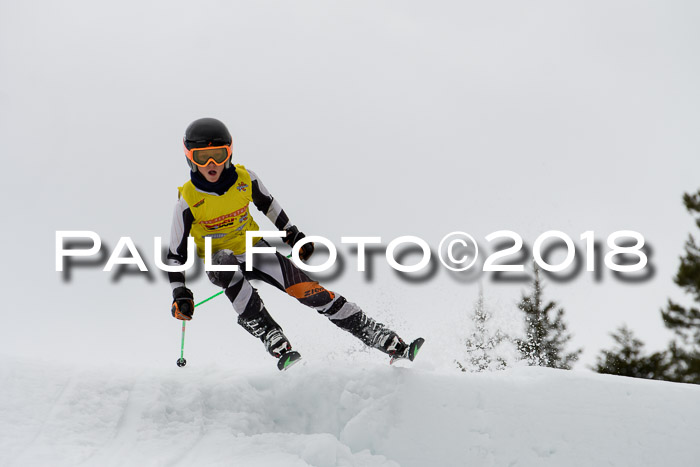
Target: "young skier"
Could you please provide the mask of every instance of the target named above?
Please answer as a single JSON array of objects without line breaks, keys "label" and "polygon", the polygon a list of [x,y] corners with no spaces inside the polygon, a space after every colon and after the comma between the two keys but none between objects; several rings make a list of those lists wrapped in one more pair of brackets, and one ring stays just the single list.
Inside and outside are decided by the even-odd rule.
[{"label": "young skier", "polygon": [[[210,281],[223,289],[238,315],[238,323],[251,334],[261,340],[270,354],[279,359],[278,368],[284,369],[299,357],[280,327],[269,314],[255,288],[248,281],[256,279],[269,283],[325,316],[338,327],[351,333],[367,345],[380,350],[395,359],[406,358],[413,360],[423,341],[421,337],[408,345],[392,330],[368,317],[359,307],[342,296],[326,289],[311,279],[289,259],[278,253],[265,259],[256,260],[252,271],[245,271],[245,232],[260,230],[250,214],[249,204],[252,200],[256,208],[266,215],[279,231],[287,231],[283,241],[292,247],[305,236],[290,220],[276,199],[270,194],[256,174],[242,165],[232,165],[232,138],[224,123],[212,118],[202,118],[193,122],[187,127],[183,141],[187,162],[191,170],[190,179],[181,187],[173,216],[168,265],[183,265],[187,260],[187,237],[194,236],[198,257],[204,258],[205,247],[204,238],[210,236],[212,244],[212,265],[238,265],[238,271],[207,271]],[[168,273],[174,297],[170,313],[179,320],[192,320],[194,308],[193,293],[185,286],[185,273]],[[313,243],[306,243],[298,252],[302,260],[308,259],[314,251]],[[257,237],[253,239],[253,246],[270,246],[264,239]]]}]

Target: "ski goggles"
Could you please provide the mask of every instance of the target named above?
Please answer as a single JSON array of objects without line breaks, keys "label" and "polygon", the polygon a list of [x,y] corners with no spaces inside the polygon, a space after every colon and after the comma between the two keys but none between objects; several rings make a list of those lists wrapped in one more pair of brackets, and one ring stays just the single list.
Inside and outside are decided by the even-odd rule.
[{"label": "ski goggles", "polygon": [[187,157],[191,162],[200,167],[206,167],[211,162],[218,166],[222,165],[232,156],[232,150],[231,146],[217,146],[215,147],[197,148],[191,149],[185,148],[185,152]]}]

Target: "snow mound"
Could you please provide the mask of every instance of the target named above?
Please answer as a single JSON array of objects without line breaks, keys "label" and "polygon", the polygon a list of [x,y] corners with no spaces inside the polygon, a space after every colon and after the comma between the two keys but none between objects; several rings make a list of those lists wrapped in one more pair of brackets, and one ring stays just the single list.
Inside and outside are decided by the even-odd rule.
[{"label": "snow mound", "polygon": [[5,356],[0,374],[4,395],[0,403],[0,465],[31,466],[172,466],[393,466],[660,466],[697,466],[700,455],[700,387],[539,368],[524,368],[484,374],[451,373],[422,367],[407,368],[371,365],[346,369],[309,361],[280,374],[274,368],[244,373],[216,367],[189,367],[136,372],[124,370],[71,370]]}]

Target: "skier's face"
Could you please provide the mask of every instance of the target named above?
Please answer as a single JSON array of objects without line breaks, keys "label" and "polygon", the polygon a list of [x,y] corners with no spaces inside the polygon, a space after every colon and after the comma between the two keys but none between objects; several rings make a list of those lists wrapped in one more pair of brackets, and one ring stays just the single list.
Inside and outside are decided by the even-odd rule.
[{"label": "skier's face", "polygon": [[213,183],[217,182],[220,176],[224,169],[224,165],[216,165],[212,160],[206,167],[202,168],[203,167],[198,167],[199,172],[203,175],[208,182]]}]

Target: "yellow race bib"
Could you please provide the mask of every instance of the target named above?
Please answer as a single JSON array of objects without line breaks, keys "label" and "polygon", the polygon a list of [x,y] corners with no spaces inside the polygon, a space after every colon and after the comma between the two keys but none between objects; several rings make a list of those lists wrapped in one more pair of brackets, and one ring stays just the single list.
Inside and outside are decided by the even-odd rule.
[{"label": "yellow race bib", "polygon": [[[195,240],[198,256],[204,259],[204,238],[209,236],[212,240],[212,254],[223,249],[230,249],[236,254],[241,254],[245,252],[245,237],[247,231],[258,231],[259,227],[249,211],[249,205],[252,200],[252,188],[250,175],[243,165],[236,165],[235,169],[238,175],[236,182],[224,195],[209,194],[198,191],[191,181],[186,182],[183,186],[178,188],[179,194],[187,203],[194,217],[190,234]],[[252,241],[254,245],[262,237],[255,237]]]}]

